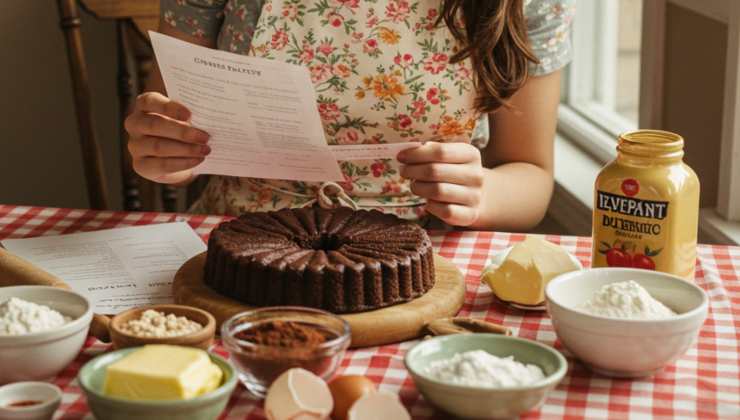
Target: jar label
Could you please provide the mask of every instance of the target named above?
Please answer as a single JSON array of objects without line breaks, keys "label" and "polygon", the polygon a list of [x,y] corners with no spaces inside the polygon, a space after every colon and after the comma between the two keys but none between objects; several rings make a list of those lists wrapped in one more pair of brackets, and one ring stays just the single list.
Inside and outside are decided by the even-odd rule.
[{"label": "jar label", "polygon": [[627,196],[632,197],[636,195],[639,191],[639,183],[636,179],[630,178],[623,181],[621,187],[622,192]]},{"label": "jar label", "polygon": [[625,195],[601,190],[597,190],[595,215],[596,231],[601,232],[597,236],[599,243],[595,245],[599,253],[594,255],[594,266],[625,267],[641,268],[654,270],[659,263],[664,241],[664,226],[669,215],[669,201],[663,201],[642,199],[635,197],[639,191],[639,183],[634,179],[630,178],[622,181],[620,189]]},{"label": "jar label", "polygon": [[599,209],[624,215],[647,218],[662,220],[667,216],[669,202],[663,201],[658,201],[644,200],[622,196],[601,191],[597,191],[598,196],[597,205]]}]

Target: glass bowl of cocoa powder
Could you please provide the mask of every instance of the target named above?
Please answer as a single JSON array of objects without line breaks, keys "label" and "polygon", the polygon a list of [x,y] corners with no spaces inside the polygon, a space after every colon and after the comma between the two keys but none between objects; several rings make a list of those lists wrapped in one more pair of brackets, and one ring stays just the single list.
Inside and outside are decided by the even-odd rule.
[{"label": "glass bowl of cocoa powder", "polygon": [[350,329],[348,323],[334,314],[320,310],[302,307],[281,306],[262,308],[237,314],[223,323],[221,330],[222,341],[230,356],[230,360],[237,368],[240,380],[251,393],[258,397],[263,398],[272,382],[288,369],[298,367],[308,370],[327,380],[333,375],[350,343]]}]

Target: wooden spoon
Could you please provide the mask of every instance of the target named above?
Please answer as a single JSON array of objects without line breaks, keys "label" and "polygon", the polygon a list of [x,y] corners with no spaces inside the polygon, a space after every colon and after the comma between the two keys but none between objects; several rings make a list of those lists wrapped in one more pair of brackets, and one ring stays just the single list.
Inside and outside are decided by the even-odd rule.
[{"label": "wooden spoon", "polygon": [[426,331],[432,335],[445,335],[467,333],[487,333],[500,334],[509,336],[513,334],[510,329],[502,325],[476,319],[463,317],[454,317],[450,318],[442,318],[429,322],[425,327]]}]

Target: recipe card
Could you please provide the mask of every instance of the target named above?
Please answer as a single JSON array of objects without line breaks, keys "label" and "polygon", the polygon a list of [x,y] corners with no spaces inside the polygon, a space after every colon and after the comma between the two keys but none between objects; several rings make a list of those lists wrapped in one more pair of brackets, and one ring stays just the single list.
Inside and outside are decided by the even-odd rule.
[{"label": "recipe card", "polygon": [[307,68],[279,61],[245,56],[203,47],[150,31],[150,36],[156,57],[169,97],[186,105],[190,109],[192,125],[210,133],[211,154],[194,169],[196,173],[234,176],[307,181],[337,181],[343,179],[340,167],[327,144],[316,104],[316,94]]},{"label": "recipe card", "polygon": [[422,142],[402,142],[400,143],[368,144],[348,145],[342,145],[330,146],[331,151],[336,160],[360,160],[383,159],[391,159],[395,160],[398,153],[404,150],[420,146]]},{"label": "recipe card", "polygon": [[25,259],[60,278],[74,290],[89,299],[96,314],[114,314],[138,306],[173,302],[172,285],[175,273],[190,258],[206,250],[206,246],[202,240],[186,222],[175,222],[78,233],[55,236],[45,236],[33,238],[3,240],[2,244],[9,251]]}]

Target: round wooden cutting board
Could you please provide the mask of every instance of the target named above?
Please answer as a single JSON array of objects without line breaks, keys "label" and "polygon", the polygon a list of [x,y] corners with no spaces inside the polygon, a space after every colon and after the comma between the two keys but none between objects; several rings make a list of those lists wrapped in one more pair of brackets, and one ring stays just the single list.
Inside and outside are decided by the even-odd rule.
[{"label": "round wooden cutting board", "polygon": [[[341,315],[350,325],[352,336],[351,348],[373,346],[401,342],[421,336],[424,324],[436,319],[454,316],[463,304],[465,292],[464,276],[454,264],[445,258],[435,255],[434,259],[436,276],[435,286],[422,297],[409,302],[372,311]],[[176,273],[173,285],[174,294],[176,303],[193,306],[210,312],[216,319],[218,326],[224,321],[239,312],[254,309],[237,301],[219,294],[204,284],[203,275],[206,254],[202,253],[190,259]]]}]

